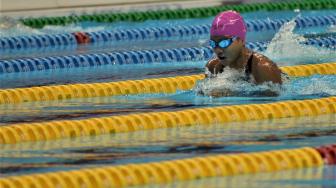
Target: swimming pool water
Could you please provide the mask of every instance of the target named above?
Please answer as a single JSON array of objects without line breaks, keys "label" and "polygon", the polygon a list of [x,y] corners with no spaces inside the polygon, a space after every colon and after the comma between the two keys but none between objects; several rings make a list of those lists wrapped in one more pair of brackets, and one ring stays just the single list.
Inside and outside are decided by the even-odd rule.
[{"label": "swimming pool water", "polygon": [[[167,129],[159,129],[151,131],[141,131],[130,133],[124,133],[113,135],[103,135],[95,137],[85,137],[52,141],[17,144],[13,146],[7,145],[1,145],[3,167],[0,169],[8,175],[15,174],[23,174],[35,172],[45,172],[59,170],[78,169],[78,168],[99,166],[131,163],[139,163],[149,161],[155,161],[227,153],[235,153],[300,147],[307,146],[318,146],[322,144],[330,144],[336,142],[335,137],[335,115],[324,115],[315,117],[288,118],[258,121],[253,121],[246,123],[240,122],[207,126],[198,126]],[[315,127],[318,123],[319,127]]]},{"label": "swimming pool water", "polygon": [[275,102],[285,100],[294,100],[311,99],[336,95],[336,83],[334,82],[336,76],[332,75],[314,75],[309,77],[293,79],[287,83],[284,83],[282,87],[276,87],[276,91],[280,92],[278,97],[267,97],[259,96],[258,93],[271,88],[266,85],[255,86],[246,82],[237,82],[234,80],[231,81],[227,79],[223,82],[222,80],[217,80],[222,84],[220,88],[224,87],[241,94],[239,96],[235,96],[219,98],[210,98],[206,96],[201,96],[197,94],[197,89],[190,91],[182,91],[172,94],[149,94],[107,97],[76,99],[61,101],[55,101],[26,103],[11,105],[0,105],[0,123],[40,122],[41,121],[67,119],[87,118],[134,113],[144,112],[172,110],[179,110],[189,108],[194,108],[215,106],[228,105]]},{"label": "swimming pool water", "polygon": [[[289,118],[223,124],[206,126],[202,125],[190,127],[163,129],[87,137],[41,142],[24,143],[12,145],[0,145],[0,166],[1,176],[6,176],[92,167],[121,164],[148,162],[227,153],[235,153],[259,151],[307,146],[315,146],[336,143],[336,115],[324,115],[313,117]],[[255,91],[259,91],[263,88],[240,82],[239,88],[230,80],[217,80],[220,84],[231,89],[236,89],[243,95],[239,96],[220,98],[211,98],[197,95],[195,90],[187,91],[179,91],[173,94],[154,94],[91,98],[62,101],[39,102],[0,106],[0,126],[10,123],[50,121],[51,120],[79,119],[133,113],[159,111],[170,111],[193,108],[226,105],[275,102],[289,99],[294,100],[317,98],[336,95],[336,75],[314,75],[308,77],[292,79],[279,89],[281,94],[277,97],[270,97],[250,96]],[[60,84],[104,82],[134,79],[139,79],[196,74],[202,73],[205,61],[178,62],[132,65],[119,65],[100,67],[78,68],[27,73],[14,73],[0,75],[0,88],[10,88]],[[323,168],[315,168],[294,170],[272,173],[219,178],[212,178],[192,181],[180,182],[164,185],[154,185],[146,187],[271,187],[336,187],[336,166],[328,166]],[[288,65],[328,62],[336,59],[335,51],[331,49],[315,48],[305,53],[301,50],[308,50],[308,46],[300,46],[293,38],[309,33],[326,33],[330,27],[318,27],[299,31],[283,33],[282,43],[290,47],[279,54],[280,45],[276,45],[273,49],[265,52],[281,66]],[[87,46],[82,49],[66,50],[56,50],[43,54],[32,51],[16,53],[1,58],[15,58],[19,57],[61,55],[102,51],[146,49],[146,45],[152,48],[172,48],[204,45],[207,35],[199,38],[176,41],[155,40],[140,43],[122,42],[115,44],[120,49],[107,46]],[[45,28],[41,31],[23,29],[18,27],[2,30],[7,36],[14,30],[13,35],[42,33],[46,31],[62,32],[66,31],[85,30],[125,29],[157,26],[159,24],[163,26],[186,25],[209,23],[213,18],[166,21],[150,21],[130,25],[129,23],[104,24],[100,23],[85,23],[64,27],[54,26]],[[273,14],[259,12],[243,14],[247,20],[266,18],[292,18],[298,12],[277,12]],[[328,15],[335,14],[334,10],[328,11],[302,11],[300,16]],[[256,41],[261,41],[255,32],[249,36]],[[299,49],[290,55],[286,55],[292,47]]]},{"label": "swimming pool water", "polygon": [[[13,19],[6,17],[1,18],[2,23],[0,26],[0,37],[10,36],[29,35],[41,34],[50,33],[62,33],[65,31],[69,32],[82,31],[95,31],[111,29],[115,30],[122,29],[144,28],[151,27],[156,27],[159,25],[162,27],[168,26],[185,25],[208,24],[212,21],[213,17],[198,19],[184,19],[163,21],[157,20],[150,20],[143,22],[134,23],[134,22],[129,23],[129,22],[103,23],[87,22],[83,22],[74,24],[67,26],[46,26],[42,29],[32,29],[28,27],[23,26],[17,21]],[[311,11],[304,10],[300,11],[276,11],[271,13],[262,11],[256,12],[251,12],[242,14],[245,20],[265,19],[266,18],[272,19],[279,18],[292,18],[299,15],[303,17],[322,16],[329,16],[335,14],[334,10],[317,10]]]},{"label": "swimming pool water", "polygon": [[[35,49],[29,50],[13,50],[0,52],[0,54],[4,59],[8,58],[29,57],[43,57],[52,56],[58,54],[73,54],[88,53],[108,51],[123,51],[145,49],[188,47],[194,47],[207,45],[208,34],[198,35],[188,35],[184,34],[183,36],[167,37],[163,37],[154,39],[150,37],[151,39],[137,41],[136,39],[131,46],[126,41],[115,41],[103,44],[95,44],[83,45],[78,48],[75,46],[55,48],[50,47],[40,50]],[[138,23],[116,22],[118,23],[104,23],[86,22],[74,24],[67,26],[46,26],[45,28],[37,30],[28,28],[15,21],[8,19],[4,19],[3,27],[0,24],[0,36],[8,37],[9,36],[30,35],[43,34],[54,34],[68,32],[92,32],[108,30],[109,31],[119,31],[133,29],[148,29],[159,28],[156,26],[175,28],[182,28],[186,26],[207,25],[210,23],[212,18],[207,18],[203,19],[170,20],[158,24],[160,21],[151,20]],[[329,10],[322,10],[320,11],[312,11],[312,13],[307,11],[299,12],[274,12],[274,15],[265,16],[260,18],[251,16],[260,14],[252,13],[246,13],[245,17],[247,21],[252,21],[258,19],[266,21],[284,19],[296,19],[320,16],[330,16],[334,17],[336,14]],[[317,34],[329,32],[332,26],[318,24],[315,27],[309,24],[306,26],[301,26],[294,29],[295,33],[304,34]],[[247,32],[247,42],[267,41],[271,40],[275,33],[275,30],[263,30],[261,36],[260,32]],[[260,12],[261,15],[266,13]]]}]

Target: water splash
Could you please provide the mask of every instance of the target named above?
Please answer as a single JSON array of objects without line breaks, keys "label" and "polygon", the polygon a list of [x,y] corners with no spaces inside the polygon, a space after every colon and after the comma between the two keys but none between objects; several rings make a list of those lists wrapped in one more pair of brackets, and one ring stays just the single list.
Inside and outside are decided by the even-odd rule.
[{"label": "water splash", "polygon": [[67,33],[72,32],[93,32],[106,30],[104,29],[107,27],[103,26],[87,27],[87,28],[75,23],[74,24],[70,24],[66,26],[58,26],[50,25],[43,27],[44,28],[40,31],[46,34],[49,33],[54,33],[54,34],[58,33],[62,33],[67,32]]},{"label": "water splash", "polygon": [[43,34],[43,33],[36,29],[33,29],[22,24],[18,20],[8,17],[0,17],[0,37],[9,37],[21,35],[25,35],[30,34],[28,35],[39,34]]},{"label": "water splash", "polygon": [[[288,79],[284,77],[282,79],[284,84],[280,85],[269,82],[258,85],[251,83],[243,79],[245,75],[243,71],[238,71],[234,69],[225,68],[223,73],[219,74],[214,78],[206,79],[199,81],[193,90],[193,95],[196,102],[200,97],[205,98],[209,98],[209,96],[217,96],[218,91],[222,91],[217,99],[214,98],[209,100],[202,100],[202,103],[213,104],[224,102],[228,100],[248,101],[263,100],[272,100],[303,99],[330,96],[336,95],[336,75],[314,75],[307,77],[296,78]],[[277,96],[272,96],[272,94],[277,94]]]},{"label": "water splash", "polygon": [[328,32],[336,32],[336,25],[333,25],[328,28]]},{"label": "water splash", "polygon": [[11,37],[24,35],[24,36],[28,35],[32,35],[53,34],[59,34],[82,31],[83,32],[92,32],[105,30],[107,26],[99,26],[99,25],[92,27],[87,27],[83,26],[80,24],[70,24],[66,26],[56,26],[50,25],[46,26],[41,29],[37,29],[26,26],[19,21],[15,19],[8,17],[0,17],[0,37]]},{"label": "water splash", "polygon": [[296,25],[295,18],[294,19],[284,24],[280,29],[275,35],[268,46],[266,50],[263,54],[269,57],[274,61],[280,66],[288,65],[303,64],[311,63],[328,62],[336,60],[335,50],[332,50],[324,48],[319,48],[314,46],[310,46],[301,44],[307,40],[307,39],[300,35],[293,32]]},{"label": "water splash", "polygon": [[223,73],[217,75],[215,78],[205,79],[199,82],[195,88],[194,91],[199,94],[202,94],[206,96],[217,96],[218,94],[226,96],[253,96],[264,95],[267,93],[279,93],[281,88],[278,84],[264,83],[265,84],[256,85],[250,82],[245,80],[245,72],[241,71],[227,67],[223,71]]},{"label": "water splash", "polygon": [[283,85],[284,88],[281,94],[281,96],[285,97],[286,96],[300,96],[307,95],[323,97],[324,96],[331,96],[336,95],[336,76],[332,75],[313,75],[309,77],[304,77],[296,79],[294,79],[290,82]]}]

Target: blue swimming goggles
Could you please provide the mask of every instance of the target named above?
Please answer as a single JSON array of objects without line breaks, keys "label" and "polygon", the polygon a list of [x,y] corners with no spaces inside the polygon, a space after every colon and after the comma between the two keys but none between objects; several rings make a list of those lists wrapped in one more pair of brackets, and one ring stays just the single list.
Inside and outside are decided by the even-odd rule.
[{"label": "blue swimming goggles", "polygon": [[232,37],[234,38],[226,39],[222,40],[218,42],[218,43],[212,40],[209,41],[209,45],[213,48],[216,48],[218,46],[221,48],[226,48],[231,45],[234,40],[236,40],[237,37]]}]

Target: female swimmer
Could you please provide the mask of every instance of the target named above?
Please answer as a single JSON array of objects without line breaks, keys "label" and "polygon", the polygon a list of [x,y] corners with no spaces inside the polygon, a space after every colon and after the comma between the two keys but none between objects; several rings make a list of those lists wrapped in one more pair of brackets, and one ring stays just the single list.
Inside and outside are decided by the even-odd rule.
[{"label": "female swimmer", "polygon": [[[215,58],[210,60],[206,65],[206,77],[210,79],[223,72],[224,68],[228,67],[242,72],[243,79],[252,83],[259,84],[267,82],[278,84],[282,84],[281,76],[282,72],[274,62],[265,56],[261,54],[252,51],[245,46],[246,38],[246,26],[243,19],[240,14],[234,11],[225,11],[216,16],[212,23],[210,33],[210,44],[216,56]],[[226,96],[229,91],[225,90],[222,91],[217,89],[210,93],[213,96]]]}]

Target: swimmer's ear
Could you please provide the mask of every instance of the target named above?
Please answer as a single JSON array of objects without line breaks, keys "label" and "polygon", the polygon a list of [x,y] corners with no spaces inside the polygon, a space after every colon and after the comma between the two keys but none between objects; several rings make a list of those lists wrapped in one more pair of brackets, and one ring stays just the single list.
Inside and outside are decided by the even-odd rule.
[{"label": "swimmer's ear", "polygon": [[244,46],[245,46],[245,42],[241,39],[240,39],[238,36],[236,40],[239,44],[240,43]]},{"label": "swimmer's ear", "polygon": [[237,36],[236,41],[240,42],[244,42],[243,41],[239,36],[238,38]]}]

